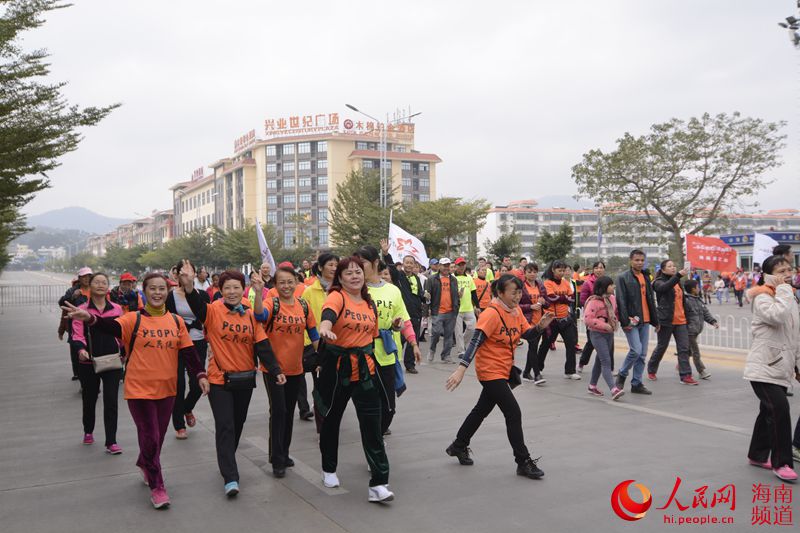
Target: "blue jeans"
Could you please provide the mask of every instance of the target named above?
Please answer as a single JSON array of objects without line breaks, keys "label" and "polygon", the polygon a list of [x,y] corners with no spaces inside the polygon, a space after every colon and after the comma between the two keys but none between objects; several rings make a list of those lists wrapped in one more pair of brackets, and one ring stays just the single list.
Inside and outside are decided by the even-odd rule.
[{"label": "blue jeans", "polygon": [[630,330],[624,331],[629,347],[629,351],[618,374],[621,378],[627,378],[630,369],[633,368],[633,375],[631,383],[634,387],[642,384],[642,377],[645,366],[645,360],[649,339],[650,324],[639,324]]}]

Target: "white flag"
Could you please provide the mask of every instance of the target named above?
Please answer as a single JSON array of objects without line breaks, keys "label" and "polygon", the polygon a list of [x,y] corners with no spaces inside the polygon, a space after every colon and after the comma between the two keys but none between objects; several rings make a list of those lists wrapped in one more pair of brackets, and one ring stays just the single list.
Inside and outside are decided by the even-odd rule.
[{"label": "white flag", "polygon": [[758,233],[754,233],[753,256],[753,264],[758,263],[760,266],[769,256],[773,255],[772,252],[773,248],[779,244],[779,243],[767,235]]},{"label": "white flag", "polygon": [[271,275],[274,276],[276,272],[276,266],[273,257],[269,248],[262,228],[257,218],[256,223],[257,236],[262,260],[262,263],[267,262],[271,267]]},{"label": "white flag", "polygon": [[389,253],[396,262],[400,261],[407,256],[412,256],[426,269],[430,263],[424,246],[420,240],[395,224],[390,222],[389,237]]}]

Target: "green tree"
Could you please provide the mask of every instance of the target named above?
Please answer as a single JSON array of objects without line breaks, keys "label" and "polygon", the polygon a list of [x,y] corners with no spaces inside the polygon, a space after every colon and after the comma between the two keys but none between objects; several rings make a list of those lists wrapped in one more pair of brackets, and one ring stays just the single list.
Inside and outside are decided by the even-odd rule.
[{"label": "green tree", "polygon": [[[612,233],[634,234],[646,241],[671,244],[671,257],[683,261],[683,235],[710,232],[727,226],[727,214],[741,211],[753,204],[758,191],[771,183],[763,175],[781,164],[778,152],[783,148],[785,136],[779,130],[785,125],[742,116],[738,113],[711,116],[707,113],[698,118],[694,117],[687,121],[673,119],[665,123],[653,125],[649,134],[636,137],[627,132],[618,140],[616,149],[608,154],[596,148],[584,154],[582,162],[572,167],[572,175],[580,193],[589,197],[602,207],[605,229]],[[645,235],[654,231],[669,237],[648,239]]]},{"label": "green tree", "polygon": [[66,6],[54,0],[0,0],[0,110],[0,271],[8,263],[9,257],[5,251],[11,240],[29,230],[19,210],[38,192],[50,186],[47,173],[57,167],[61,156],[77,149],[81,139],[78,128],[95,125],[119,105],[81,108],[69,105],[62,93],[64,82],[51,84],[42,82],[49,74],[48,55],[47,50],[24,51],[20,45],[21,35],[44,24],[43,14]]},{"label": "green tree", "polygon": [[196,267],[203,266],[219,267],[225,265],[216,245],[212,245],[212,241],[216,243],[216,232],[206,232],[202,230],[196,230],[184,236],[170,240],[160,248],[145,253],[137,260],[141,266],[156,269],[168,270],[184,258],[192,261]]},{"label": "green tree", "polygon": [[[400,206],[393,200],[387,208],[380,208],[380,179],[377,171],[366,171],[361,170],[350,172],[342,183],[338,185],[336,195],[332,204],[329,224],[333,246],[342,255],[351,253],[363,244],[370,244],[378,246],[379,240],[388,236],[390,212],[393,208],[397,213]],[[393,190],[390,198],[396,196]]]},{"label": "green tree", "polygon": [[501,235],[494,241],[487,239],[483,245],[486,250],[492,261],[497,262],[501,261],[503,257],[507,256],[514,257],[518,255],[522,247],[522,243],[520,234],[513,230],[510,232],[503,231]]},{"label": "green tree", "polygon": [[106,253],[100,262],[104,268],[121,273],[125,271],[137,272],[144,266],[138,262],[142,255],[150,250],[146,245],[141,245],[130,248],[125,248],[118,245],[113,245],[106,248]]},{"label": "green tree", "polygon": [[474,260],[477,253],[475,246],[475,235],[485,224],[490,205],[486,200],[480,199],[468,201],[455,197],[444,197],[433,201],[414,203],[397,216],[398,221],[405,229],[418,237],[425,245],[429,256],[434,257],[442,252],[449,256],[452,250],[466,244],[470,244],[470,257]]},{"label": "green tree", "polygon": [[557,233],[552,234],[546,229],[542,231],[536,241],[536,259],[540,264],[540,268],[545,269],[544,265],[556,260],[564,260],[571,254],[573,247],[573,231],[571,227],[568,223],[564,222]]}]

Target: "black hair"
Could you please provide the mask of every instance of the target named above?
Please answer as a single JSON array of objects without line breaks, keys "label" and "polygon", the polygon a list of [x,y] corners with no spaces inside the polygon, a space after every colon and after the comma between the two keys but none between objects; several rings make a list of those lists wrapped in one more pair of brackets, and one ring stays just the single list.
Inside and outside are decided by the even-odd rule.
[{"label": "black hair", "polygon": [[664,269],[668,262],[674,262],[670,259],[666,259],[661,262],[659,266],[658,277],[672,277],[664,273]]},{"label": "black hair", "polygon": [[316,262],[312,264],[311,271],[313,276],[321,277],[322,270],[327,263],[331,261],[335,261],[338,263],[340,259],[339,256],[329,252],[326,252],[319,255]]},{"label": "black hair", "polygon": [[629,259],[633,259],[635,257],[633,256],[642,255],[640,256],[646,257],[646,256],[645,252],[639,249],[633,249],[629,254]]},{"label": "black hair", "polygon": [[698,287],[698,283],[697,280],[692,279],[688,279],[684,284],[684,289],[686,293],[691,293],[694,289]]},{"label": "black hair", "polygon": [[553,271],[558,268],[566,268],[568,265],[564,261],[560,260],[556,260],[551,262],[544,274],[542,279],[550,280],[554,280],[555,278]]},{"label": "black hair", "polygon": [[378,250],[376,247],[369,245],[364,245],[352,254],[361,258],[365,261],[370,263],[374,263],[375,261],[380,259],[380,255]]},{"label": "black hair", "polygon": [[612,278],[608,276],[601,276],[595,280],[593,288],[593,294],[596,296],[603,296],[606,294],[608,287],[614,284],[614,282]]},{"label": "black hair", "polygon": [[380,260],[378,265],[378,269],[377,270],[379,273],[384,271],[387,270],[388,267],[386,263],[382,260]]},{"label": "black hair", "polygon": [[499,297],[499,294],[505,292],[507,285],[511,283],[515,285],[518,290],[522,290],[523,286],[522,281],[514,275],[510,274],[504,274],[497,279],[492,282],[491,287],[491,292],[494,297]]},{"label": "black hair", "polygon": [[109,279],[108,275],[103,272],[96,272],[92,274],[89,282],[91,283],[96,277],[101,276],[105,277],[108,283]]},{"label": "black hair", "polygon": [[593,269],[597,268],[597,267],[602,265],[605,269],[607,267],[603,261],[597,261],[593,263],[592,268]]},{"label": "black hair", "polygon": [[774,255],[783,255],[787,254],[791,252],[791,246],[786,244],[779,244],[774,247],[772,251],[773,256]]},{"label": "black hair", "polygon": [[524,261],[528,261],[529,260],[525,257],[523,256],[519,258],[519,260],[520,262],[524,260]]},{"label": "black hair", "polygon": [[575,263],[572,268],[576,272],[580,270],[580,264],[576,263]]},{"label": "black hair", "polygon": [[[774,272],[775,268],[782,264],[789,264],[791,267],[791,263],[782,255],[773,255],[764,260],[761,266],[762,272],[770,275]],[[758,285],[763,285],[765,282],[765,276],[761,276],[758,282]]]},{"label": "black hair", "polygon": [[534,271],[538,272],[538,265],[535,263],[527,263],[525,267],[525,272]]}]

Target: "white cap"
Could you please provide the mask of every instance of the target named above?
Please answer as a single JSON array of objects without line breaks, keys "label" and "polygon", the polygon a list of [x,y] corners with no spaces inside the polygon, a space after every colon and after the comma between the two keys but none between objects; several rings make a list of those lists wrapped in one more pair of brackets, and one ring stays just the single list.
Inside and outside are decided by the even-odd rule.
[{"label": "white cap", "polygon": [[449,258],[445,257],[444,257],[439,260],[439,264],[442,265],[447,265],[451,264],[451,260]]}]

